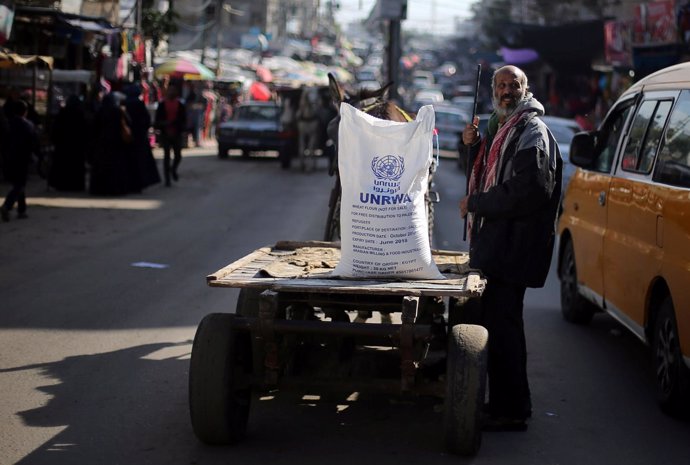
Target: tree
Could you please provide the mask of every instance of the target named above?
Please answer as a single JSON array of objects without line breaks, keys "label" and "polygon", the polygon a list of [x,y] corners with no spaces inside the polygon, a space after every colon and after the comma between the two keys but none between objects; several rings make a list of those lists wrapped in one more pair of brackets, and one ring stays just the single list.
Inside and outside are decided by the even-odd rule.
[{"label": "tree", "polygon": [[142,6],[142,32],[144,37],[152,40],[154,48],[158,46],[161,41],[167,39],[168,36],[178,31],[177,21],[180,15],[173,9],[173,0],[170,1],[168,10],[164,13],[157,10],[154,6],[154,0],[138,0],[143,1]]},{"label": "tree", "polygon": [[512,20],[508,14],[511,10],[512,0],[484,0],[486,1],[474,3],[471,8],[475,19],[479,26],[480,34],[479,40],[482,44],[490,49],[498,49],[503,43],[504,25]]}]

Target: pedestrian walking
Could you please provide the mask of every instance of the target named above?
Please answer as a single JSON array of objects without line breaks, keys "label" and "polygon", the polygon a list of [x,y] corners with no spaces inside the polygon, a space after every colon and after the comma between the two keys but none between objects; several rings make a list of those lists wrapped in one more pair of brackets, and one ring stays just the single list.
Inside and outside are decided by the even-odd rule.
[{"label": "pedestrian walking", "polygon": [[41,153],[39,145],[39,139],[34,124],[27,119],[28,105],[22,100],[15,100],[6,107],[8,132],[3,147],[3,167],[5,171],[5,175],[11,186],[3,204],[0,208],[0,216],[5,222],[10,220],[10,213],[16,202],[17,206],[17,217],[21,219],[27,218],[26,186],[29,168],[32,162],[32,155],[41,158]]},{"label": "pedestrian walking", "polygon": [[[182,142],[187,120],[185,104],[180,101],[177,88],[171,85],[167,90],[165,99],[160,102],[157,108],[155,116],[155,126],[160,132],[160,138],[164,153],[164,162],[163,160],[165,184],[168,188],[171,186],[171,178],[177,182],[179,178],[178,170],[182,157]],[[171,150],[174,157],[171,167]]]},{"label": "pedestrian walking", "polygon": [[485,430],[526,430],[532,407],[527,372],[527,355],[523,321],[523,300],[527,287],[543,287],[549,270],[555,237],[555,227],[561,188],[562,160],[555,139],[541,119],[545,109],[529,91],[527,76],[516,66],[505,66],[495,71],[492,81],[493,112],[489,120],[486,133],[480,137],[477,118],[463,130],[463,143],[469,146],[472,161],[468,195],[460,201],[461,217],[466,217],[470,244],[470,267],[480,269],[488,281],[481,298],[481,323],[489,332],[489,397]]}]

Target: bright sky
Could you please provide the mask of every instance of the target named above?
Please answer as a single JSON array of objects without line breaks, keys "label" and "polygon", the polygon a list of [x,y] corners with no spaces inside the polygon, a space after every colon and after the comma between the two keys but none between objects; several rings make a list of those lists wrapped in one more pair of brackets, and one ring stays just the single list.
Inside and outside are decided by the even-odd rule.
[{"label": "bright sky", "polygon": [[[421,31],[432,31],[440,35],[452,33],[456,17],[461,20],[471,18],[470,6],[479,0],[407,0],[407,19],[402,22],[402,28],[408,30],[415,29]],[[340,10],[336,12],[336,19],[343,27],[350,22],[366,18],[375,4],[377,0],[337,0],[340,4]]]}]

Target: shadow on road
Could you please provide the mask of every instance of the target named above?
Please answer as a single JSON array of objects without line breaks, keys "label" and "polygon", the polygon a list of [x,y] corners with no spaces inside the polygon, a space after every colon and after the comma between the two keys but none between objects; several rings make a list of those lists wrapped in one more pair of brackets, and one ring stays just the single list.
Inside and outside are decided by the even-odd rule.
[{"label": "shadow on road", "polygon": [[255,396],[250,416],[248,437],[243,443],[230,447],[209,447],[197,441],[190,426],[187,399],[187,377],[191,341],[149,344],[105,353],[68,357],[56,362],[0,369],[3,374],[37,370],[49,383],[37,389],[51,398],[43,406],[17,413],[26,426],[36,428],[65,427],[60,432],[17,462],[22,465],[47,464],[196,464],[218,464],[230,461],[243,464],[296,463],[322,465],[327,458],[329,464],[346,464],[417,463],[420,456],[457,461],[457,457],[447,456],[443,451],[441,437],[442,425],[441,400],[432,398],[414,398],[406,401],[396,396],[361,393],[337,394],[317,390],[274,392]]}]

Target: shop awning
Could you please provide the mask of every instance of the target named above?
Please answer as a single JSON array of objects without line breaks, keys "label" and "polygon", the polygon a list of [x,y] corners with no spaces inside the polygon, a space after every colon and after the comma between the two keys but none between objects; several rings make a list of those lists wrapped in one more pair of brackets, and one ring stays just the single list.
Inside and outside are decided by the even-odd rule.
[{"label": "shop awning", "polygon": [[28,55],[22,55],[0,51],[0,68],[12,68],[24,66],[36,62],[42,63],[48,66],[48,68],[52,69],[54,60],[52,56]]}]

